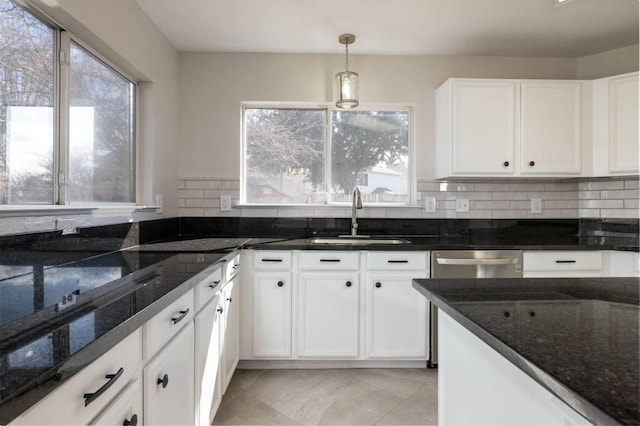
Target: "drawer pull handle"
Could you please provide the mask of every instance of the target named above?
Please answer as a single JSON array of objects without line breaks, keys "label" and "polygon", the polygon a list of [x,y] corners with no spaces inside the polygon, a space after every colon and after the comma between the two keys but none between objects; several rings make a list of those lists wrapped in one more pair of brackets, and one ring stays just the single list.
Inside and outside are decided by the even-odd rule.
[{"label": "drawer pull handle", "polygon": [[560,264],[567,264],[576,263],[576,260],[555,260],[555,263]]},{"label": "drawer pull handle", "polygon": [[232,302],[232,298],[230,297],[225,300],[229,301],[231,303]]},{"label": "drawer pull handle", "polygon": [[130,420],[126,419],[124,420],[123,425],[124,426],[137,426],[138,421],[138,417],[137,414],[133,414]]},{"label": "drawer pull handle", "polygon": [[338,259],[320,259],[320,262],[339,262],[342,260]]},{"label": "drawer pull handle", "polygon": [[187,310],[182,310],[181,309],[180,314],[178,317],[172,318],[171,319],[173,322],[173,324],[177,324],[187,316],[189,312],[189,308],[185,309]]},{"label": "drawer pull handle", "polygon": [[94,401],[115,383],[120,377],[124,373],[124,368],[122,367],[114,374],[108,374],[104,377],[109,380],[94,393],[85,393],[83,397],[84,397],[85,401],[85,406],[87,406]]},{"label": "drawer pull handle", "polygon": [[375,285],[376,288],[380,288],[381,287],[381,283],[380,282],[376,282]]},{"label": "drawer pull handle", "polygon": [[220,280],[215,280],[217,281],[214,281],[210,284],[209,285],[210,288],[213,289],[220,283]]},{"label": "drawer pull handle", "polygon": [[158,378],[157,380],[157,384],[162,386],[163,389],[166,388],[169,382],[169,378],[167,374],[165,374],[162,378]]},{"label": "drawer pull handle", "polygon": [[264,258],[260,260],[263,262],[283,262],[283,259],[268,258]]},{"label": "drawer pull handle", "polygon": [[347,287],[351,287],[352,283],[351,281],[347,281],[346,284]]},{"label": "drawer pull handle", "polygon": [[235,264],[232,268],[232,269],[236,270],[239,266],[239,264]]},{"label": "drawer pull handle", "polygon": [[406,260],[388,260],[387,263],[407,263],[410,261]]},{"label": "drawer pull handle", "polygon": [[220,307],[216,309],[217,312],[222,313],[223,313],[223,309],[224,308]]},{"label": "drawer pull handle", "polygon": [[277,284],[278,287],[283,287],[284,284],[283,281],[278,281]]}]

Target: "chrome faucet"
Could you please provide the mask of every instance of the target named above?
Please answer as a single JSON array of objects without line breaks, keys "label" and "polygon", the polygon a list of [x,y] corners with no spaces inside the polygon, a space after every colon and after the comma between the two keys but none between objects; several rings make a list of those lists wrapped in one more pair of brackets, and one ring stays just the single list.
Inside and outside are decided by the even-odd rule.
[{"label": "chrome faucet", "polygon": [[362,205],[361,194],[358,186],[355,186],[352,196],[352,207],[351,230],[351,236],[357,236],[357,230],[358,226],[357,221],[357,209],[362,209]]}]

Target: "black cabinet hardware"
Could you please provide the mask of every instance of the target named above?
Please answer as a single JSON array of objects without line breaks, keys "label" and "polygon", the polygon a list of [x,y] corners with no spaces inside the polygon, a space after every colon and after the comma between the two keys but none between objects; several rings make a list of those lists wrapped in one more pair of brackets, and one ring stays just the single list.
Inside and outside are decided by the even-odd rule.
[{"label": "black cabinet hardware", "polygon": [[391,263],[408,263],[408,260],[389,260],[386,262]]},{"label": "black cabinet hardware", "polygon": [[555,263],[560,264],[567,264],[576,263],[576,260],[555,260]]},{"label": "black cabinet hardware", "polygon": [[138,417],[137,414],[133,414],[130,420],[126,419],[124,420],[123,425],[124,426],[137,426],[138,421]]},{"label": "black cabinet hardware", "polygon": [[216,287],[220,282],[220,280],[215,280],[217,281],[214,281],[208,286],[212,289]]},{"label": "black cabinet hardware", "polygon": [[268,258],[264,258],[260,260],[263,262],[281,262],[284,260],[282,259],[276,259]]},{"label": "black cabinet hardware", "polygon": [[188,308],[185,310],[178,311],[180,312],[180,315],[178,317],[172,318],[171,319],[173,322],[173,324],[177,324],[187,316],[189,312],[189,308]]},{"label": "black cabinet hardware", "polygon": [[536,315],[534,311],[530,311],[529,314],[530,317],[535,317],[535,315]]},{"label": "black cabinet hardware", "polygon": [[508,167],[510,165],[509,161],[505,161],[503,164],[504,167]]},{"label": "black cabinet hardware", "polygon": [[375,285],[376,288],[380,288],[381,287],[381,283],[380,282],[376,282]]},{"label": "black cabinet hardware", "polygon": [[224,308],[220,307],[216,309],[217,312],[222,313],[223,313],[223,309]]},{"label": "black cabinet hardware", "polygon": [[109,380],[94,393],[85,393],[83,396],[85,400],[85,406],[87,406],[94,401],[115,383],[120,377],[124,373],[124,368],[122,367],[114,374],[108,374],[104,377]]},{"label": "black cabinet hardware", "polygon": [[351,287],[352,284],[351,281],[347,281],[346,284],[347,287]]},{"label": "black cabinet hardware", "polygon": [[229,301],[231,303],[232,302],[232,298],[230,297],[225,300]]},{"label": "black cabinet hardware", "polygon": [[506,311],[505,310],[504,315],[507,319],[510,315],[510,312]]},{"label": "black cabinet hardware", "polygon": [[534,161],[530,161],[529,164],[530,168],[531,167],[535,166],[535,162]]},{"label": "black cabinet hardware", "polygon": [[320,259],[320,262],[340,262],[340,259]]},{"label": "black cabinet hardware", "polygon": [[283,281],[278,281],[277,284],[278,287],[282,287],[284,285]]},{"label": "black cabinet hardware", "polygon": [[237,264],[233,266],[232,269],[234,269],[234,270],[238,268],[239,266],[239,264]]},{"label": "black cabinet hardware", "polygon": [[162,386],[163,389],[166,388],[169,382],[169,378],[167,374],[165,374],[162,378],[158,378],[157,380],[157,384]]}]

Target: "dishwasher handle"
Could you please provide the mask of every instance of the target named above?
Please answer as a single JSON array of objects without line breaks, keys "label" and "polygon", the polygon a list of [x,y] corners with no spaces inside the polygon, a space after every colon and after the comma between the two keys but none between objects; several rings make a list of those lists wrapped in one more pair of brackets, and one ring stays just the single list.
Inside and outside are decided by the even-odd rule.
[{"label": "dishwasher handle", "polygon": [[515,264],[520,260],[516,258],[453,258],[436,258],[437,264],[448,265],[504,265]]}]

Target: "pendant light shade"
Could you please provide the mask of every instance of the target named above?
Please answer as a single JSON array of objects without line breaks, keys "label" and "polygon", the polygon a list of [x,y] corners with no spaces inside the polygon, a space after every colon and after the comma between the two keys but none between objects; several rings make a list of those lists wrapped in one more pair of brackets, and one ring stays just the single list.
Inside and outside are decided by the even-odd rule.
[{"label": "pendant light shade", "polygon": [[355,36],[352,34],[342,34],[339,38],[339,42],[345,45],[345,71],[336,74],[336,79],[338,91],[336,107],[345,109],[357,107],[359,105],[358,94],[358,83],[359,77],[357,73],[349,70],[348,49],[349,44],[355,43]]}]

